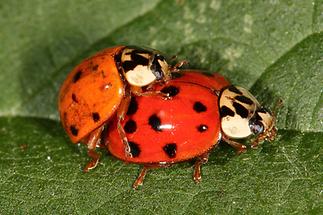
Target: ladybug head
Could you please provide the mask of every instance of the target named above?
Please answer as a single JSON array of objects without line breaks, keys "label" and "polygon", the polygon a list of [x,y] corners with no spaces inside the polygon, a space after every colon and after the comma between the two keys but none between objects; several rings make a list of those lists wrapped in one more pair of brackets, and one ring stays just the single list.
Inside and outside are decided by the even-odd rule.
[{"label": "ladybug head", "polygon": [[220,111],[221,123],[221,127],[224,134],[230,138],[236,139],[249,137],[251,135],[256,135],[259,137],[256,139],[266,139],[273,140],[276,134],[275,122],[275,118],[271,112],[261,106],[254,96],[247,90],[241,87],[230,86],[222,91],[219,98]]},{"label": "ladybug head", "polygon": [[163,56],[155,51],[151,51],[138,48],[125,48],[121,54],[120,65],[123,71],[125,77],[127,81],[130,85],[141,87],[146,86],[154,82],[161,81],[166,81],[170,79],[170,70],[168,64]]},{"label": "ladybug head", "polygon": [[253,134],[258,136],[256,140],[254,140],[258,142],[264,139],[267,139],[271,141],[276,137],[275,118],[275,117],[270,111],[265,108],[261,107],[256,110],[254,115],[253,116],[249,121],[249,127]]}]

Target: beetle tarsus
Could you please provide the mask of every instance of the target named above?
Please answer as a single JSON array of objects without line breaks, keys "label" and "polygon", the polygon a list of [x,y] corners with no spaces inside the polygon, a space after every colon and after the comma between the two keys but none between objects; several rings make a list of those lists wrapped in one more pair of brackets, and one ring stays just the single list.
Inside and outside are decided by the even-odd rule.
[{"label": "beetle tarsus", "polygon": [[143,184],[144,179],[148,169],[145,165],[141,170],[140,173],[137,178],[135,182],[133,183],[132,188],[135,190],[140,186],[144,185]]}]

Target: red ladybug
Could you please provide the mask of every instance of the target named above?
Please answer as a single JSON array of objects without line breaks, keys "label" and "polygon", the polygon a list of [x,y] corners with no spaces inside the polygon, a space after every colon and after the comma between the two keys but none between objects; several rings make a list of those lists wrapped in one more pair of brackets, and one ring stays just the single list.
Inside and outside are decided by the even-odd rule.
[{"label": "red ladybug", "polygon": [[216,145],[221,137],[220,118],[218,106],[218,97],[217,92],[230,84],[224,77],[217,74],[213,77],[207,76],[201,73],[190,71],[191,72],[180,73],[181,77],[172,80],[163,86],[155,85],[156,89],[169,95],[170,99],[164,99],[160,97],[132,97],[128,112],[122,124],[128,138],[131,152],[133,156],[132,158],[125,156],[124,151],[124,146],[118,134],[116,122],[109,126],[107,146],[111,154],[116,157],[127,162],[145,164],[142,172],[133,186],[135,188],[142,183],[146,170],[153,167],[164,167],[179,162],[197,158],[194,174],[194,180],[199,181],[201,177],[200,174],[200,166],[207,161],[209,151]]},{"label": "red ladybug", "polygon": [[[143,92],[143,88],[157,82],[162,83],[167,82],[170,78],[172,68],[169,67],[164,57],[157,52],[134,47],[120,46],[116,47],[108,48],[83,61],[70,72],[63,84],[60,90],[59,97],[59,111],[62,124],[73,143],[84,142],[88,147],[88,153],[92,160],[85,168],[84,171],[94,168],[97,164],[99,157],[95,150],[96,146],[99,145],[102,131],[106,123],[116,114],[118,125],[123,118],[130,102],[131,95],[141,96],[150,95],[163,95],[160,92],[151,90]],[[132,157],[130,151],[126,136],[122,126],[118,126],[118,132],[124,144],[124,150],[127,156]]]},{"label": "red ladybug", "polygon": [[265,139],[273,139],[275,135],[274,118],[267,110],[263,109],[251,94],[243,88],[233,86],[222,76],[218,74],[211,76],[192,71],[181,72],[181,77],[172,80],[163,86],[155,85],[155,89],[169,95],[169,99],[158,97],[132,97],[126,118],[121,122],[128,139],[132,157],[125,156],[124,145],[118,134],[116,121],[110,125],[106,145],[111,154],[121,160],[130,163],[142,164],[143,168],[133,186],[135,188],[142,185],[147,169],[159,167],[166,167],[178,162],[189,160],[196,158],[194,169],[193,179],[198,183],[201,179],[201,165],[207,162],[210,150],[218,144],[219,140],[223,139],[241,152],[247,147],[231,139],[245,138],[252,134],[259,135],[253,145]]}]

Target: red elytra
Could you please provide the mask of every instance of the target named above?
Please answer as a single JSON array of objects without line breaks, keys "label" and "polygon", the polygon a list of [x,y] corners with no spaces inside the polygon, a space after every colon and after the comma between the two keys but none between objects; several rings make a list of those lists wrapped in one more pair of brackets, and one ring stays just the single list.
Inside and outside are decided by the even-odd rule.
[{"label": "red elytra", "polygon": [[194,180],[197,182],[201,179],[200,166],[207,161],[208,153],[218,142],[221,138],[221,131],[217,92],[230,84],[224,77],[218,74],[211,75],[206,75],[197,71],[189,70],[181,73],[179,77],[172,80],[163,86],[155,85],[155,89],[169,94],[170,99],[166,99],[159,96],[143,97],[133,97],[127,114],[125,118],[121,123],[126,133],[130,146],[133,157],[126,156],[124,152],[124,145],[118,134],[117,125],[115,122],[110,125],[106,145],[111,154],[121,160],[131,163],[136,163],[145,165],[143,169],[133,186],[135,188],[142,184],[147,168],[168,166],[174,163],[193,159],[197,158],[194,174]]}]

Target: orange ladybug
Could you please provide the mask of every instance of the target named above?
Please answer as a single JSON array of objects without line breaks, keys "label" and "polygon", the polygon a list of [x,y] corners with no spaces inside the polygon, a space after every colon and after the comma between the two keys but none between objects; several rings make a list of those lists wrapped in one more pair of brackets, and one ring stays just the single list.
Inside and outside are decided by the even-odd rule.
[{"label": "orange ladybug", "polygon": [[91,57],[84,60],[71,71],[64,82],[59,93],[59,110],[61,121],[65,130],[73,143],[81,142],[87,144],[88,148],[88,154],[92,159],[87,165],[84,170],[85,172],[93,168],[97,165],[100,156],[95,150],[100,144],[101,134],[107,122],[112,116],[117,115],[118,132],[124,144],[126,156],[132,157],[129,145],[123,128],[120,123],[124,118],[129,105],[132,94],[137,96],[156,95],[164,95],[162,92],[149,90],[149,86],[157,82],[163,83],[169,80],[172,72],[176,67],[170,67],[163,56],[158,52],[135,47],[125,46],[117,46],[103,50]]}]

